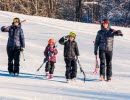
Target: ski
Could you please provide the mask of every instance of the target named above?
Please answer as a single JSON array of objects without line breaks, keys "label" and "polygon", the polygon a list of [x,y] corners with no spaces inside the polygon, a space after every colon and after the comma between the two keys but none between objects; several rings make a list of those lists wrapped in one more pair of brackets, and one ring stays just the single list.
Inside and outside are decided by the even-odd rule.
[{"label": "ski", "polygon": [[83,69],[82,68],[82,67],[79,60],[77,60],[78,64],[79,64],[80,70],[83,74],[84,76],[84,84],[86,80],[86,75]]}]

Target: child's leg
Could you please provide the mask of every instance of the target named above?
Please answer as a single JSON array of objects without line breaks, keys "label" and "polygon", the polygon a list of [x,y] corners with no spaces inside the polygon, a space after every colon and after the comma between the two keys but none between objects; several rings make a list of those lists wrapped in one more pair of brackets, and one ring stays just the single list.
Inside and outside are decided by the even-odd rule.
[{"label": "child's leg", "polygon": [[66,68],[66,74],[65,72],[66,79],[71,79],[71,59],[67,58],[65,58]]},{"label": "child's leg", "polygon": [[50,75],[49,74],[50,66],[50,62],[47,62],[45,68],[46,76]]},{"label": "child's leg", "polygon": [[54,72],[55,66],[54,62],[50,62],[50,67],[49,74],[53,74]]},{"label": "child's leg", "polygon": [[77,74],[77,64],[75,59],[74,58],[71,62],[72,69],[71,78],[71,79],[76,78]]},{"label": "child's leg", "polygon": [[53,77],[54,69],[55,67],[54,62],[50,62],[50,67],[49,74],[50,74],[49,78],[52,79]]}]

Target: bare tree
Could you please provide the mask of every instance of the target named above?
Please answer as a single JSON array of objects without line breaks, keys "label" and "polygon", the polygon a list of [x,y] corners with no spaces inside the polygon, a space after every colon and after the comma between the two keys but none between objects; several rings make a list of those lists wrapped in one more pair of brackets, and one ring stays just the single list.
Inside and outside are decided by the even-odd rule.
[{"label": "bare tree", "polygon": [[[56,18],[68,20],[75,21],[85,22],[89,22],[93,23],[98,21],[99,22],[103,19],[107,18],[108,19],[110,20],[112,24],[117,25],[126,26],[130,26],[130,0],[0,0],[0,10],[8,11],[25,14],[30,15],[39,16],[43,16],[52,18]],[[86,1],[86,5],[85,3]]]}]

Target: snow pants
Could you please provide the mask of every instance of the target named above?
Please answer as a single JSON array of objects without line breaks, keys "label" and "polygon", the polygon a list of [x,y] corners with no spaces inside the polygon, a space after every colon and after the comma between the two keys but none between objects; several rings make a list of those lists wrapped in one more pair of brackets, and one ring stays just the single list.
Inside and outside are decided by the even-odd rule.
[{"label": "snow pants", "polygon": [[100,66],[100,77],[102,74],[105,79],[105,73],[106,71],[106,76],[109,77],[113,76],[112,75],[112,57],[113,53],[114,52],[110,51],[99,50]]},{"label": "snow pants", "polygon": [[45,68],[45,72],[49,72],[49,74],[53,74],[54,73],[55,63],[51,61],[48,61],[46,64]]},{"label": "snow pants", "polygon": [[20,63],[19,64],[20,60],[20,50],[18,49],[13,49],[9,47],[7,47],[8,63],[8,69],[9,73],[19,73],[19,69]]},{"label": "snow pants", "polygon": [[66,72],[65,73],[66,79],[71,79],[76,78],[77,74],[77,66],[76,59],[74,58],[65,58],[64,61],[65,59],[66,67]]}]

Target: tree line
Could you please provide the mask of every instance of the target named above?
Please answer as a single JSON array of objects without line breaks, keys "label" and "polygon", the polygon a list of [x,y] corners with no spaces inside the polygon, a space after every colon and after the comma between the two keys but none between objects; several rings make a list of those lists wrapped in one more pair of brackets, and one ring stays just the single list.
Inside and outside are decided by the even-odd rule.
[{"label": "tree line", "polygon": [[52,18],[64,19],[65,20],[82,22],[89,23],[95,23],[99,24],[102,19],[109,19],[111,23],[111,24],[119,26],[126,26],[124,27],[130,26],[130,0],[0,0],[0,10],[13,12],[20,13],[28,15],[38,16],[42,16]]}]

